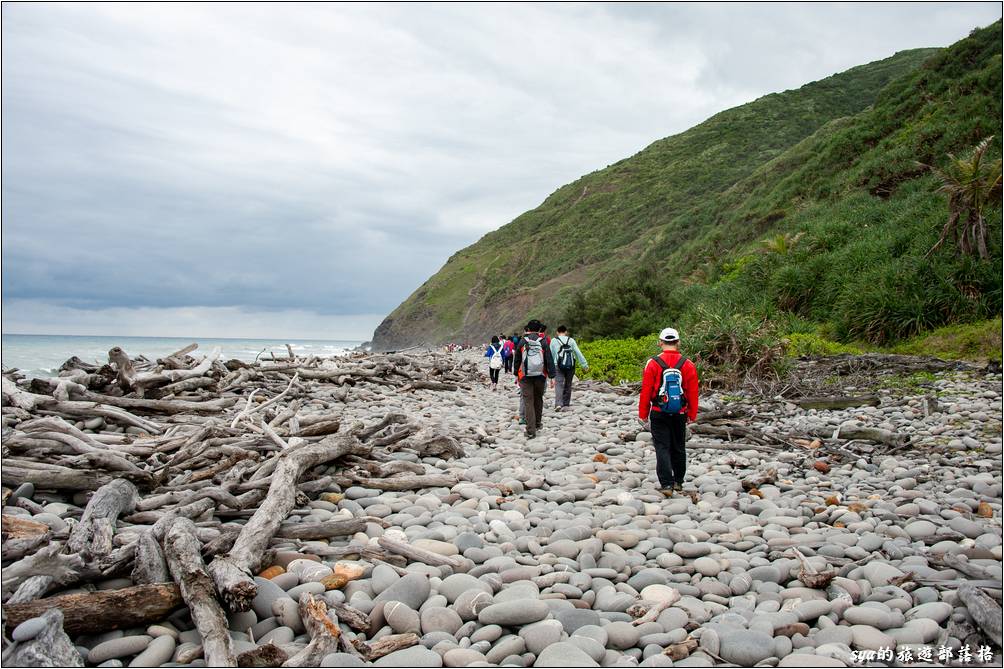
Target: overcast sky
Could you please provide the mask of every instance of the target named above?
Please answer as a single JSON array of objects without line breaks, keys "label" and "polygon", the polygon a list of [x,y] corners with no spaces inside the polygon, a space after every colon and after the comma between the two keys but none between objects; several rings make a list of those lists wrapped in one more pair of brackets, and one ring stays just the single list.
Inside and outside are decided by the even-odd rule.
[{"label": "overcast sky", "polygon": [[4,332],[36,333],[369,339],[375,325],[458,250],[534,206],[561,185],[634,153],[656,139],[685,130],[718,111],[911,48],[948,45],[1000,17],[1000,4],[991,2],[818,5],[524,5],[4,4],[2,8],[2,283]]}]

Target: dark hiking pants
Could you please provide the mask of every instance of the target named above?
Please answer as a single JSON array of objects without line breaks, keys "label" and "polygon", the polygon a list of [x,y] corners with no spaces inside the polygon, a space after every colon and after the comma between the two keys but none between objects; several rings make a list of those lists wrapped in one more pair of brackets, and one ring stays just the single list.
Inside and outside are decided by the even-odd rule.
[{"label": "dark hiking pants", "polygon": [[492,384],[497,384],[499,380],[501,369],[495,369],[489,368],[490,380]]},{"label": "dark hiking pants", "polygon": [[570,406],[573,379],[575,368],[567,370],[557,369],[555,381],[555,407],[566,407]]},{"label": "dark hiking pants", "polygon": [[542,424],[543,401],[546,387],[546,376],[534,376],[532,377],[525,377],[519,381],[524,408],[526,424],[526,431],[529,436],[534,436]]},{"label": "dark hiking pants", "polygon": [[675,483],[683,484],[686,470],[686,453],[685,449],[686,433],[686,414],[669,414],[653,411],[650,413],[651,429],[656,455],[656,467],[657,475],[661,488],[669,488]]}]

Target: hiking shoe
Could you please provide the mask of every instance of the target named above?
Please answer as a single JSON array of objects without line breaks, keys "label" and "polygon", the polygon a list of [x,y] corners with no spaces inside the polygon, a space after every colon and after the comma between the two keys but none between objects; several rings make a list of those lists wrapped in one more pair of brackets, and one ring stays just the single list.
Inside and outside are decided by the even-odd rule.
[{"label": "hiking shoe", "polygon": [[520,419],[519,420],[519,424],[522,425],[526,425],[526,420],[522,418]]},{"label": "hiking shoe", "polygon": [[526,435],[526,439],[533,439],[536,437],[536,433],[526,432],[525,435]]},{"label": "hiking shoe", "polygon": [[673,495],[673,489],[671,488],[661,488],[663,489],[659,489],[659,491],[663,496],[667,498],[671,498]]},{"label": "hiking shoe", "polygon": [[682,483],[677,482],[673,484],[672,488],[673,490],[678,492],[682,492],[683,488],[682,487]]}]

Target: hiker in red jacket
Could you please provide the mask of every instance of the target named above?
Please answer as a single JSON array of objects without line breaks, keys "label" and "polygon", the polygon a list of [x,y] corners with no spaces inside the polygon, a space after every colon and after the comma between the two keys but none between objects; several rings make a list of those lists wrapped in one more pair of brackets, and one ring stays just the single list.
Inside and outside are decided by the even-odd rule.
[{"label": "hiker in red jacket", "polygon": [[682,489],[686,470],[686,422],[696,420],[698,412],[698,375],[695,365],[679,352],[679,333],[674,328],[665,328],[659,335],[662,352],[648,361],[644,369],[642,388],[640,394],[638,416],[643,425],[651,430],[656,454],[656,471],[662,493],[667,496]]}]

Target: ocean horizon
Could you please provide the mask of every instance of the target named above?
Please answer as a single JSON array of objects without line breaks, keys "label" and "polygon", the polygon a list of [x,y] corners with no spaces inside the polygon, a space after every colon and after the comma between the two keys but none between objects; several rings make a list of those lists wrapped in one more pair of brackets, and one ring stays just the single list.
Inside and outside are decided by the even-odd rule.
[{"label": "ocean horizon", "polygon": [[107,364],[107,351],[117,345],[132,357],[143,356],[152,359],[165,356],[195,342],[199,346],[193,354],[208,354],[215,347],[221,347],[221,359],[235,358],[247,362],[272,356],[283,359],[288,356],[286,344],[290,345],[297,357],[315,355],[328,357],[342,355],[361,345],[362,341],[348,340],[257,338],[169,337],[18,334],[3,334],[0,338],[0,357],[4,370],[17,368],[27,375],[35,377],[57,375],[59,367],[73,355],[89,363]]}]

